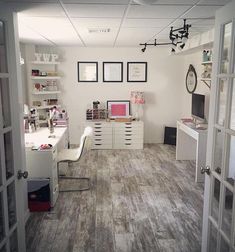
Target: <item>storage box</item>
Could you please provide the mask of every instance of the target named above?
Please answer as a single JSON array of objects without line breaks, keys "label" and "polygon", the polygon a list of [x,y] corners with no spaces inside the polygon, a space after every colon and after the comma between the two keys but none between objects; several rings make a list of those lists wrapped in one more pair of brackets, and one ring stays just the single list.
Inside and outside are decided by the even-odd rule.
[{"label": "storage box", "polygon": [[50,179],[30,179],[27,181],[28,191],[28,206],[30,211],[33,212],[48,211],[51,209],[50,198]]}]

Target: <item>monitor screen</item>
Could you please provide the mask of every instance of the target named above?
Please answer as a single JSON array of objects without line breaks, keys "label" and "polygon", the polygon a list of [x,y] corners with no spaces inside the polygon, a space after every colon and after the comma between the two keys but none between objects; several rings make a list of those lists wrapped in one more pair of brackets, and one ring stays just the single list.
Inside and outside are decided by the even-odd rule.
[{"label": "monitor screen", "polygon": [[203,119],[205,118],[204,112],[205,104],[205,96],[203,95],[193,93],[192,96],[192,116],[197,117]]}]

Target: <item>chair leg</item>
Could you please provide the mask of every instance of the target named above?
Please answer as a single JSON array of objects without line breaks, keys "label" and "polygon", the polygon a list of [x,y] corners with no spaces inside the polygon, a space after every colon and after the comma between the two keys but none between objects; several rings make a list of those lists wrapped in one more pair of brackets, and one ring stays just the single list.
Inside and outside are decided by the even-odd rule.
[{"label": "chair leg", "polygon": [[79,180],[87,180],[88,184],[88,186],[80,189],[76,189],[64,190],[59,190],[59,192],[72,192],[81,191],[85,191],[90,190],[90,178],[86,177],[78,177],[64,176],[60,175],[59,177],[60,179],[64,179]]}]

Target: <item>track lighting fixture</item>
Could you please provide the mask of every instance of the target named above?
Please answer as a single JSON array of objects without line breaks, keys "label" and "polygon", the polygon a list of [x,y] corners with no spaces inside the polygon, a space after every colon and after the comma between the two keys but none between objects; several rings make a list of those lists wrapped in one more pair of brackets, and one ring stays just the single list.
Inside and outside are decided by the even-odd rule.
[{"label": "track lighting fixture", "polygon": [[188,24],[186,24],[186,19],[184,19],[183,23],[183,27],[174,29],[175,28],[171,27],[169,35],[169,38],[171,42],[161,43],[157,43],[155,38],[154,43],[141,43],[139,44],[145,47],[141,49],[143,53],[144,51],[145,53],[147,46],[169,45],[170,45],[172,49],[172,50],[170,51],[174,53],[178,45],[180,46],[178,47],[181,51],[185,46],[186,41],[187,42],[189,35],[189,28],[192,26]]}]

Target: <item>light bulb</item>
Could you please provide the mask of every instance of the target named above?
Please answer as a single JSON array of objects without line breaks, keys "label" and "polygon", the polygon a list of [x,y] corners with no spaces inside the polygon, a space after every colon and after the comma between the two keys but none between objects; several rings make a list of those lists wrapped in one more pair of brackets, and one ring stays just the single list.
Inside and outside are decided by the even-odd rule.
[{"label": "light bulb", "polygon": [[187,37],[183,37],[182,39],[182,43],[186,44],[185,43],[187,42],[188,38]]}]

